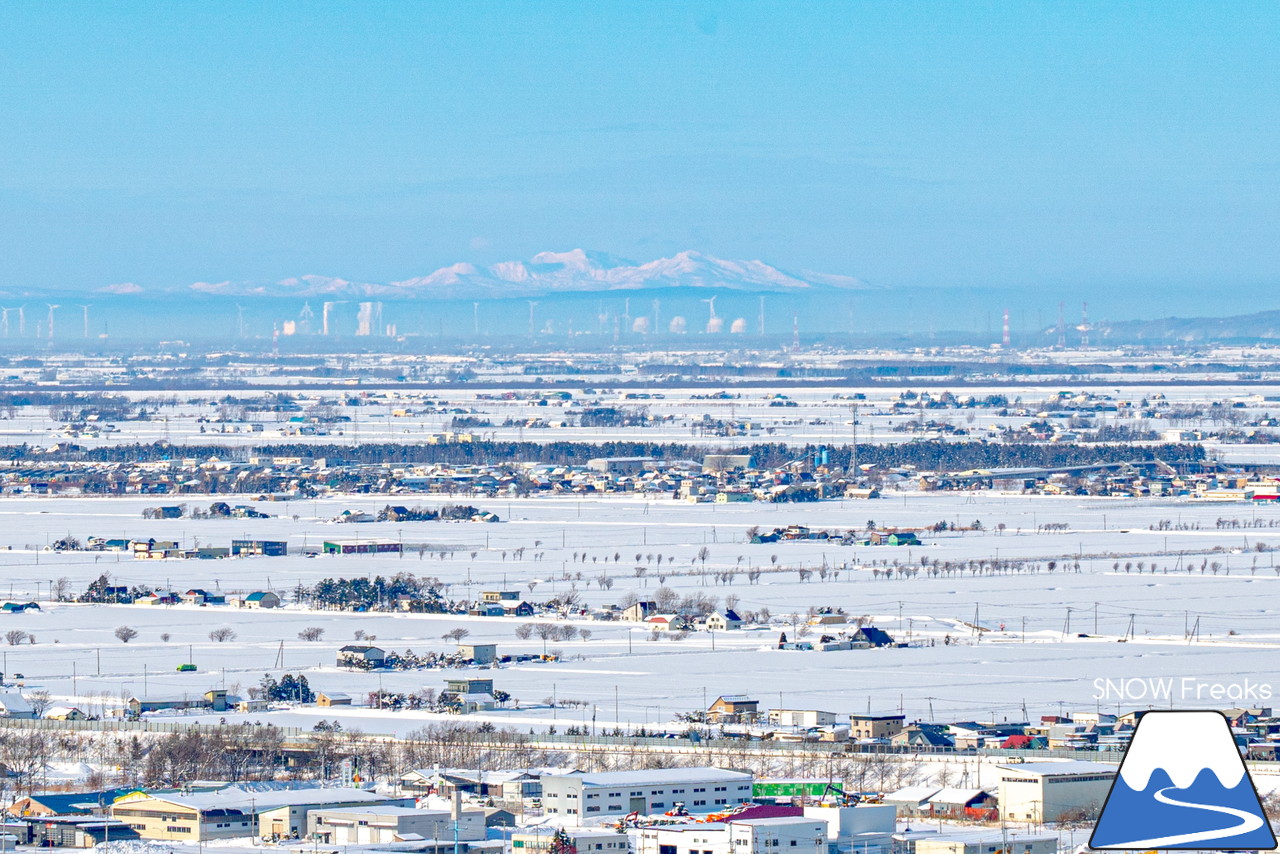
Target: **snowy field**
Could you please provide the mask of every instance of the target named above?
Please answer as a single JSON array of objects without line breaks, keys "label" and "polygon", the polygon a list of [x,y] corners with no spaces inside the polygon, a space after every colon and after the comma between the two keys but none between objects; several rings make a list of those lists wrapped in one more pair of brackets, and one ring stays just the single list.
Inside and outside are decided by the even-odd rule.
[{"label": "snowy field", "polygon": [[[1217,420],[1207,417],[1174,421],[1123,411],[1092,414],[1097,426],[1122,426],[1136,430],[1196,429],[1213,430],[1226,428],[1226,416],[1246,420],[1280,414],[1280,386],[1232,384],[1123,386],[1065,383],[1061,388],[999,385],[946,388],[924,382],[914,390],[938,396],[949,390],[958,398],[1002,395],[1019,414],[999,415],[996,408],[890,409],[907,388],[881,386],[734,390],[722,399],[714,389],[658,386],[640,392],[569,388],[571,401],[505,400],[500,392],[445,389],[438,393],[376,389],[357,406],[344,405],[358,392],[297,392],[300,412],[244,411],[240,404],[223,404],[227,392],[154,393],[110,392],[135,403],[146,402],[151,419],[113,421],[114,431],[65,433],[60,406],[23,406],[0,416],[0,444],[50,445],[65,440],[88,447],[123,443],[169,441],[174,444],[219,444],[248,448],[265,443],[335,444],[423,442],[432,434],[449,431],[455,418],[476,418],[481,425],[457,428],[486,439],[531,441],[677,441],[715,445],[773,441],[837,444],[852,440],[855,403],[859,443],[904,442],[916,436],[897,428],[920,417],[981,437],[996,429],[1019,429],[1042,412],[1060,409],[1050,398],[1058,391],[1090,393],[1133,404],[1163,396],[1170,407],[1224,405]],[[578,415],[585,408],[612,408],[634,414],[643,411],[651,420],[647,425],[603,428],[577,426]],[[290,417],[313,414],[313,408],[351,419],[322,425],[321,435],[302,434]],[[699,429],[704,415],[716,420],[745,424],[746,433],[727,439]],[[1225,445],[1222,449],[1228,461],[1249,461],[1257,446]],[[276,392],[237,392],[236,399],[247,402]],[[1264,447],[1262,461],[1275,459]],[[865,394],[865,399],[851,400],[853,393]]]},{"label": "snowy field", "polygon": [[[879,500],[796,505],[695,505],[622,498],[479,501],[504,522],[334,525],[323,521],[346,509],[378,509],[387,499],[354,496],[258,506],[277,518],[233,520],[143,520],[141,510],[155,499],[6,497],[0,504],[0,552],[12,599],[40,598],[45,611],[2,616],[9,626],[34,634],[37,643],[1,647],[4,671],[94,713],[119,705],[122,695],[193,696],[218,685],[242,692],[267,673],[304,672],[315,689],[346,692],[439,690],[459,670],[353,674],[334,667],[336,649],[362,631],[387,650],[449,650],[444,632],[466,627],[473,642],[497,642],[501,653],[542,653],[543,641],[515,637],[521,619],[234,609],[226,607],[89,606],[45,603],[52,580],[66,576],[77,593],[104,571],[117,584],[231,592],[270,588],[284,594],[322,578],[409,572],[442,579],[453,599],[478,599],[482,589],[513,588],[540,602],[573,585],[588,605],[617,602],[630,590],[647,599],[662,582],[680,594],[738,595],[740,610],[773,612],[770,627],[656,640],[640,625],[578,619],[591,638],[547,644],[563,655],[561,662],[519,664],[483,673],[519,701],[515,708],[472,717],[526,729],[558,722],[651,725],[730,693],[751,693],[763,706],[906,714],[912,718],[1023,718],[1063,710],[1152,706],[1135,683],[1099,698],[1094,679],[1177,678],[1176,706],[1232,706],[1196,685],[1280,685],[1280,581],[1271,551],[1255,552],[1256,543],[1280,544],[1280,508],[1229,504],[906,492]],[[62,536],[148,537],[223,546],[233,537],[288,540],[292,548],[358,532],[360,536],[400,539],[411,549],[404,557],[348,556],[142,561],[111,553],[52,553],[44,545]],[[831,652],[772,649],[813,606],[841,607],[852,616],[866,615],[911,648]],[[822,541],[746,544],[745,531],[801,523],[817,528],[863,528],[871,519],[883,527],[982,522],[984,531],[926,534],[923,548],[847,547]],[[371,732],[409,732],[433,717],[426,713],[313,708],[251,715],[283,725],[308,725],[323,718]],[[923,556],[933,563],[1021,558],[1040,569],[996,576],[963,572],[884,580],[880,562],[917,566]],[[824,564],[840,576],[802,582],[796,570]],[[545,698],[585,700],[584,709],[548,709]],[[311,625],[325,629],[323,641],[301,642],[297,633]],[[121,624],[137,629],[138,639],[124,645],[112,635]],[[234,642],[214,643],[208,633],[224,626],[237,633]],[[1149,531],[1162,519],[1201,530]],[[1218,530],[1220,517],[1262,526]],[[1045,523],[1066,524],[1064,533],[1035,533]],[[765,569],[757,585],[746,580],[751,567]],[[657,553],[668,557],[660,571],[646,556]],[[716,583],[716,574],[736,572],[733,584]],[[175,672],[188,659],[200,668],[196,673]],[[704,546],[709,552],[705,570],[695,556]],[[600,575],[612,578],[612,590],[599,589]],[[635,577],[637,554],[648,575]]]}]

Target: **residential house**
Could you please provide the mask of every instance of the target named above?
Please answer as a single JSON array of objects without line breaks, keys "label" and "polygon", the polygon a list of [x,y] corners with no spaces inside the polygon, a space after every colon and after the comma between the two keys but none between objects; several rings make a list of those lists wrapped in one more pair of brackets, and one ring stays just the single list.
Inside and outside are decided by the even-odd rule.
[{"label": "residential house", "polygon": [[693,621],[687,616],[679,614],[662,614],[650,616],[645,622],[653,631],[670,631],[674,632],[689,631],[695,628]]},{"label": "residential house", "polygon": [[191,589],[180,595],[180,600],[186,604],[203,605],[220,605],[225,604],[225,598],[222,594],[212,593],[202,589]]},{"label": "residential house", "polygon": [[759,702],[744,695],[724,695],[717,698],[707,710],[707,716],[710,721],[717,723],[743,723],[752,722],[759,716]]},{"label": "residential house", "polygon": [[254,609],[272,609],[281,607],[282,601],[278,595],[269,591],[255,591],[244,596],[235,601],[238,607]]},{"label": "residential house", "polygon": [[954,747],[954,741],[941,726],[921,723],[906,727],[890,738],[890,743],[897,746],[920,747],[943,747],[950,748]]},{"label": "residential house", "polygon": [[82,711],[76,707],[64,705],[56,705],[47,709],[43,715],[44,718],[50,720],[86,720],[88,716]]},{"label": "residential house", "polygon": [[974,787],[968,788],[945,787],[929,799],[930,815],[935,818],[942,818],[960,820],[994,820],[998,817],[995,796],[988,790]]},{"label": "residential house", "polygon": [[931,798],[941,791],[941,787],[934,785],[912,785],[887,794],[881,799],[881,803],[892,806],[896,809],[898,816],[904,818],[913,818],[931,814],[928,805]]},{"label": "residential house", "polygon": [[709,614],[703,619],[701,628],[710,631],[723,631],[740,629],[744,622],[734,610],[729,609],[722,613],[716,612]]},{"label": "residential house", "polygon": [[644,622],[648,620],[650,616],[654,615],[658,612],[656,602],[652,601],[640,601],[629,606],[622,611],[622,619],[634,622]]},{"label": "residential house", "polygon": [[440,701],[456,713],[465,714],[494,709],[496,702],[492,679],[466,678],[446,679],[446,685],[440,696]]},{"label": "residential house", "polygon": [[337,667],[353,667],[363,669],[375,668],[384,666],[386,657],[386,651],[379,647],[365,644],[349,644],[340,648],[337,653]]},{"label": "residential house", "polygon": [[874,531],[869,535],[868,543],[872,545],[905,546],[921,546],[922,542],[914,532],[888,532]]},{"label": "residential house", "polygon": [[899,734],[904,728],[905,715],[867,715],[853,714],[850,719],[850,739],[890,739]]},{"label": "residential house", "polygon": [[25,696],[18,691],[0,691],[0,718],[19,719],[34,719],[36,715],[35,710]]},{"label": "residential house", "polygon": [[504,601],[496,604],[502,609],[500,616],[515,617],[531,617],[535,615],[535,610],[531,603],[524,601]]},{"label": "residential house", "polygon": [[142,595],[135,598],[132,604],[146,606],[172,605],[177,603],[179,599],[177,595],[166,591],[154,591]]},{"label": "residential house", "polygon": [[890,646],[895,643],[894,639],[884,631],[873,626],[865,626],[858,629],[853,636],[853,640],[855,644],[864,644],[873,647],[881,647]]}]

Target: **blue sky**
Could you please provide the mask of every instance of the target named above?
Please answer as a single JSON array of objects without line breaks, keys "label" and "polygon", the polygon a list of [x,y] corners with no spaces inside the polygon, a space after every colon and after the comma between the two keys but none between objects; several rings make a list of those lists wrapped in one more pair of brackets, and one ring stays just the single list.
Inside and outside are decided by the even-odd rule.
[{"label": "blue sky", "polygon": [[458,260],[489,262],[581,246],[643,260],[684,249],[858,276],[880,285],[1036,288],[1265,288],[1280,269],[1280,5],[1241,3],[738,3],[375,2],[347,3],[9,3],[0,13],[0,287],[92,288],[126,280],[157,288],[202,280],[270,280],[311,272],[377,282],[412,276]]}]

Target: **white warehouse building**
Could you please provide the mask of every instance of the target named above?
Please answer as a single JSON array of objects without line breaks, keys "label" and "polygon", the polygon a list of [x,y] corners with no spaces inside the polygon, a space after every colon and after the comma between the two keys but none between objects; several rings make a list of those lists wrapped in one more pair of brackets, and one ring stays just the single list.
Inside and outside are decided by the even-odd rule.
[{"label": "white warehouse building", "polygon": [[999,805],[1001,817],[1007,820],[1043,822],[1056,820],[1075,811],[1098,812],[1104,804],[1118,769],[1114,764],[1082,761],[1036,762],[1000,766]]},{"label": "white warehouse building", "polygon": [[669,810],[679,801],[691,812],[709,812],[727,806],[751,801],[753,774],[711,767],[697,767],[599,773],[577,773],[542,777],[542,801],[547,813],[586,818],[634,813],[646,814]]}]

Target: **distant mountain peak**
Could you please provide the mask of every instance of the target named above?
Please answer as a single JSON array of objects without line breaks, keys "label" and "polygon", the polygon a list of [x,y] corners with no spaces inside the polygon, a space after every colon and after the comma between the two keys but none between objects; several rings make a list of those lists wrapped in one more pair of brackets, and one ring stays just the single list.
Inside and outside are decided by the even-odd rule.
[{"label": "distant mountain peak", "polygon": [[271,296],[280,297],[484,299],[527,298],[566,293],[587,293],[655,289],[721,289],[755,293],[792,293],[819,290],[859,290],[868,287],[856,278],[809,272],[790,273],[759,260],[724,260],[688,249],[669,257],[641,263],[579,248],[560,252],[539,252],[527,261],[505,261],[482,268],[467,262],[455,263],[422,276],[386,283],[359,283],[340,278],[312,274],[287,278],[274,283],[198,282],[189,287],[201,293],[226,296]]}]

